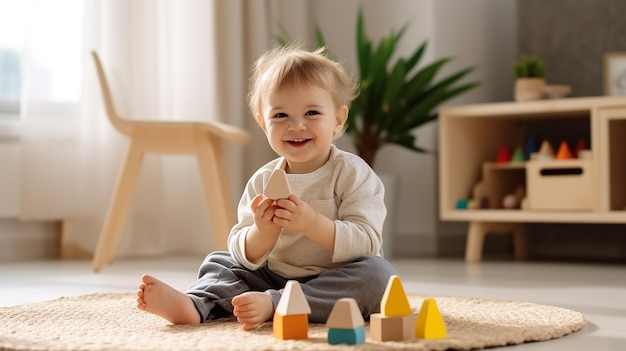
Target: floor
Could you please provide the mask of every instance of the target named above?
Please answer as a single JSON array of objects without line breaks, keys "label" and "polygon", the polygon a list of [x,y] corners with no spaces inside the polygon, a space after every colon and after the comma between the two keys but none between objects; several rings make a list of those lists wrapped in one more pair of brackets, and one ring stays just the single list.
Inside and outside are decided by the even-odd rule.
[{"label": "floor", "polygon": [[[466,265],[462,260],[438,260],[434,259],[406,260],[391,260],[402,279],[405,290],[410,293],[441,295],[468,296],[517,300],[558,306],[581,312],[588,321],[588,326],[578,332],[556,340],[490,349],[515,351],[536,350],[626,350],[626,265],[537,262],[518,263],[506,261],[489,261],[474,265]],[[184,289],[194,280],[197,267],[201,257],[172,257],[156,259],[118,260],[97,274],[92,272],[88,261],[49,261],[0,264],[0,306],[8,306],[57,298],[91,293],[135,291],[141,273],[151,273],[180,289]]]}]

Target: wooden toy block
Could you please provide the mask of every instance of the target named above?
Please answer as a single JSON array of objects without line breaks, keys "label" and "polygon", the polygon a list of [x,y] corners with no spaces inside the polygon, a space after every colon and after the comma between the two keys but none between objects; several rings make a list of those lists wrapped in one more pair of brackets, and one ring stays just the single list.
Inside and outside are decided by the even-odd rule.
[{"label": "wooden toy block", "polygon": [[526,159],[523,152],[521,147],[519,145],[514,151],[513,156],[512,154],[511,161],[509,161],[513,163],[520,162],[524,162]]},{"label": "wooden toy block", "polygon": [[280,199],[287,198],[291,194],[291,190],[284,170],[279,168],[274,170],[264,190],[264,194],[267,198],[275,200]]},{"label": "wooden toy block", "polygon": [[308,338],[308,315],[311,311],[310,307],[298,282],[294,280],[289,280],[286,284],[281,297],[275,311],[273,322],[273,332],[276,337],[283,340],[294,339],[304,339]]},{"label": "wooden toy block", "polygon": [[538,160],[545,161],[549,161],[554,159],[554,151],[549,141],[545,139],[542,143],[538,153]]},{"label": "wooden toy block", "polygon": [[290,315],[299,315],[303,314],[305,315],[311,313],[311,310],[309,305],[299,283],[294,280],[289,280],[286,284],[281,297],[275,311],[278,314],[283,316]]},{"label": "wooden toy block", "polygon": [[435,300],[431,298],[424,301],[418,315],[415,327],[415,337],[425,339],[441,339],[446,337],[446,327]]},{"label": "wooden toy block", "polygon": [[357,303],[353,298],[342,298],[336,302],[326,322],[326,327],[338,329],[354,329],[364,325],[365,323]]},{"label": "wooden toy block", "polygon": [[470,199],[465,198],[457,200],[455,208],[458,209],[466,209],[468,208],[468,204],[469,200]]},{"label": "wooden toy block", "polygon": [[568,145],[566,141],[562,141],[555,157],[556,160],[563,160],[570,159],[574,158]]},{"label": "wooden toy block", "polygon": [[282,340],[303,339],[308,339],[308,317],[306,314],[286,315],[281,315],[275,312],[273,320],[273,333],[275,337]]},{"label": "wooden toy block", "polygon": [[381,301],[381,313],[385,316],[407,316],[411,314],[411,310],[409,302],[401,281],[398,275],[392,275],[389,280]]},{"label": "wooden toy block", "polygon": [[529,138],[525,147],[524,154],[526,160],[530,159],[532,154],[537,152],[540,150],[539,149],[536,144],[535,139],[531,137],[532,138]]},{"label": "wooden toy block", "polygon": [[511,155],[509,150],[507,146],[506,145],[502,145],[499,150],[495,161],[497,163],[505,163],[510,162],[511,158]]},{"label": "wooden toy block", "polygon": [[575,157],[580,158],[579,153],[583,150],[587,150],[587,145],[585,139],[581,137],[582,138],[579,138],[575,147],[574,154]]},{"label": "wooden toy block", "polygon": [[354,345],[365,344],[365,329],[363,325],[362,325],[353,329],[348,329],[330,328],[328,332],[328,343],[332,345],[343,344]]},{"label": "wooden toy block", "polygon": [[413,314],[406,316],[385,316],[381,313],[378,313],[370,315],[370,337],[376,341],[396,341],[413,340],[415,337],[415,317]]}]

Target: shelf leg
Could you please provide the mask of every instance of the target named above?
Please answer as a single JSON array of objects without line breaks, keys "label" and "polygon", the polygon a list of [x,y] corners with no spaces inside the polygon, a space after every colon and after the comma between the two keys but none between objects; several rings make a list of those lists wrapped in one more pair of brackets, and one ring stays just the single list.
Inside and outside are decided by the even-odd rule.
[{"label": "shelf leg", "polygon": [[527,259],[527,238],[526,225],[523,223],[504,223],[482,222],[470,222],[468,232],[465,259],[466,263],[479,263],[482,259],[483,246],[485,236],[490,233],[497,234],[512,234],[514,242],[514,253],[516,261],[522,261]]},{"label": "shelf leg", "polygon": [[526,227],[526,223],[515,223],[513,229],[514,251],[515,259],[518,261],[525,261],[528,256],[527,234]]},{"label": "shelf leg", "polygon": [[484,238],[487,232],[485,229],[485,223],[481,222],[470,222],[468,232],[468,236],[466,246],[465,262],[470,263],[478,263],[481,261],[482,257],[483,246]]}]

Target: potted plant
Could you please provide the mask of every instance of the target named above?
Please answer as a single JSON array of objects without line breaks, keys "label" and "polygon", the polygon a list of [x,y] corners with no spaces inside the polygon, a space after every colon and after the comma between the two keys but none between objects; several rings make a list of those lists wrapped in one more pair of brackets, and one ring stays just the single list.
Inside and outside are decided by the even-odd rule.
[{"label": "potted plant", "polygon": [[[346,132],[354,144],[358,155],[373,167],[377,153],[384,144],[396,144],[417,152],[428,152],[423,148],[418,146],[413,131],[422,126],[437,119],[437,108],[442,103],[477,86],[476,82],[457,84],[461,79],[474,69],[466,68],[439,80],[435,79],[439,70],[453,59],[449,57],[442,58],[422,67],[417,67],[428,45],[425,41],[407,58],[399,58],[391,62],[398,44],[406,29],[406,25],[397,32],[393,30],[385,36],[375,45],[366,35],[363,14],[361,8],[358,14],[356,36],[356,45],[359,75],[360,94],[351,104]],[[317,44],[322,47],[327,45],[321,30],[317,26],[316,31]],[[289,41],[278,36],[277,41],[284,45]],[[284,29],[282,34],[288,38]]]},{"label": "potted plant", "polygon": [[515,79],[515,101],[526,101],[542,99],[544,95],[544,91],[546,84],[544,73],[544,61],[535,56],[530,56],[522,54],[516,62],[515,60],[513,67]]}]

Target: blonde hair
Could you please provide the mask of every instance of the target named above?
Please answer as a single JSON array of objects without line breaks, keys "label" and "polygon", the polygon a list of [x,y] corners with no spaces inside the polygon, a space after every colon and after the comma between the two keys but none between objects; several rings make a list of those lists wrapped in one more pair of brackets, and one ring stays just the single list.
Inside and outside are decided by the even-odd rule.
[{"label": "blonde hair", "polygon": [[[301,49],[291,44],[272,49],[260,57],[255,63],[253,67],[248,98],[249,107],[258,124],[263,126],[262,105],[263,99],[279,88],[303,85],[312,85],[329,91],[337,108],[344,105],[349,106],[351,102],[358,94],[358,87],[352,78],[345,70],[342,65],[326,56],[326,48],[320,48],[312,52]],[[334,137],[339,137],[343,132],[343,130]]]}]

